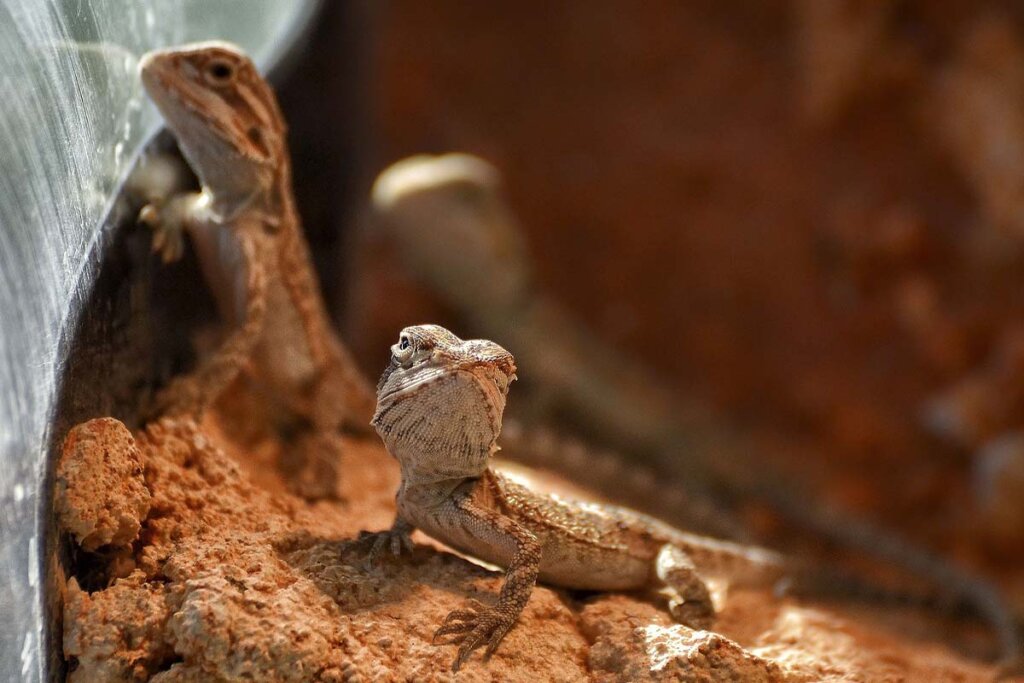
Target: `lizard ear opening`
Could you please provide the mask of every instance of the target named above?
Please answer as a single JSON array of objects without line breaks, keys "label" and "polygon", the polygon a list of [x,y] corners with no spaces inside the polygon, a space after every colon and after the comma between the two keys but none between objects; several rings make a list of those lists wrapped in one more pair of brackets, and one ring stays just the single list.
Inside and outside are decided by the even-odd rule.
[{"label": "lizard ear opening", "polygon": [[263,134],[261,130],[258,126],[251,126],[246,132],[246,138],[260,153],[265,158],[270,158],[270,151]]}]

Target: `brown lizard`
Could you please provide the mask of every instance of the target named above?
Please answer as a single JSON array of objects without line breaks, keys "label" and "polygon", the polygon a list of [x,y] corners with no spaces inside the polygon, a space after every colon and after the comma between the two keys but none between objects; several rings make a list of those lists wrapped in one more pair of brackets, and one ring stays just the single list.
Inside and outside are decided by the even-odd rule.
[{"label": "brown lizard", "polygon": [[229,332],[223,343],[190,374],[175,379],[161,397],[166,413],[201,415],[245,366],[268,389],[267,394],[284,402],[281,412],[299,422],[294,451],[298,462],[287,465],[297,472],[300,491],[309,496],[333,495],[336,487],[335,471],[339,447],[338,432],[342,427],[365,430],[373,410],[373,392],[344,346],[334,334],[322,300],[293,199],[285,123],[273,92],[247,56],[230,43],[210,42],[151,52],[142,57],[139,68],[145,89],[162,114],[201,185],[201,191],[179,194],[160,204],[144,207],[139,219],[155,228],[153,246],[167,262],[180,258],[184,250],[183,234],[187,232]]},{"label": "brown lizard", "polygon": [[461,551],[508,568],[497,604],[490,608],[478,603],[449,615],[434,637],[450,636],[461,645],[452,669],[457,670],[476,648],[486,645],[489,656],[517,620],[538,578],[556,585],[589,590],[636,590],[650,588],[665,594],[672,616],[697,629],[711,625],[715,610],[702,575],[725,576],[732,582],[770,586],[785,576],[785,565],[775,553],[683,533],[644,515],[610,505],[587,504],[536,493],[490,469],[489,462],[496,449],[509,385],[516,377],[513,355],[497,344],[486,340],[463,340],[438,325],[405,327],[378,386],[378,401],[373,423],[389,451],[399,462],[402,478],[397,498],[397,516],[391,530],[371,536],[377,554],[387,547],[397,554],[412,544],[409,537],[415,527]]},{"label": "brown lizard", "polygon": [[[502,195],[500,173],[486,161],[463,153],[437,156],[419,156],[400,161],[382,172],[374,185],[372,200],[378,226],[393,236],[406,263],[465,318],[468,324],[485,334],[506,340],[539,385],[544,399],[592,437],[636,457],[621,469],[620,478],[640,469],[673,483],[667,489],[684,488],[683,507],[712,500],[762,500],[795,524],[849,548],[860,550],[925,578],[967,602],[997,625],[1005,652],[1019,649],[1019,638],[1003,597],[987,582],[892,534],[824,505],[790,479],[774,474],[757,457],[758,449],[733,426],[696,401],[672,392],[655,374],[615,353],[541,290],[530,269],[527,248],[512,211]],[[706,522],[709,515],[692,511],[682,516],[713,533],[721,533]],[[549,465],[560,470],[557,457]]]},{"label": "brown lizard", "polygon": [[410,533],[417,528],[460,551],[506,568],[505,580],[495,605],[488,607],[478,602],[450,613],[433,637],[460,645],[453,667],[456,671],[476,648],[486,646],[485,657],[491,655],[519,617],[538,579],[558,586],[591,590],[649,590],[665,598],[673,618],[693,628],[709,628],[716,612],[705,578],[718,578],[730,586],[776,587],[784,583],[793,591],[842,593],[844,581],[849,589],[863,586],[839,574],[787,560],[773,551],[684,533],[648,516],[621,507],[572,501],[558,496],[539,494],[497,473],[489,464],[496,450],[509,386],[517,377],[514,356],[496,343],[484,340],[463,340],[438,325],[420,325],[403,329],[378,386],[377,410],[372,421],[390,454],[400,463],[401,484],[396,497],[397,515],[391,530],[366,536],[376,557],[388,549],[396,555],[411,546]]}]

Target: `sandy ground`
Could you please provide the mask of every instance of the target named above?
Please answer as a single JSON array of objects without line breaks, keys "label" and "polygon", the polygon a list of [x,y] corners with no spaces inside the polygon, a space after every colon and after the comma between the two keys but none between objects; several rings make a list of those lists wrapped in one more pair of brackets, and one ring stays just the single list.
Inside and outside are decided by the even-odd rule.
[{"label": "sandy ground", "polygon": [[[502,575],[458,556],[417,532],[414,556],[370,565],[364,548],[353,542],[361,529],[377,530],[390,526],[398,469],[376,439],[344,441],[342,501],[308,503],[289,494],[275,467],[281,445],[254,428],[232,428],[233,418],[218,412],[202,424],[165,419],[132,434],[114,418],[91,420],[70,431],[59,466],[56,504],[63,529],[75,547],[75,573],[66,580],[63,645],[72,681],[155,680],[300,680],[633,681],[638,680],[739,681],[979,681],[991,679],[992,668],[972,662],[939,645],[917,641],[848,610],[750,592],[719,594],[721,613],[714,632],[695,631],[673,623],[665,612],[639,595],[582,594],[538,586],[517,625],[488,663],[475,656],[457,675],[449,671],[455,648],[431,644],[431,634],[447,613],[470,598],[493,599]],[[541,485],[561,487],[551,476],[537,476]]]}]

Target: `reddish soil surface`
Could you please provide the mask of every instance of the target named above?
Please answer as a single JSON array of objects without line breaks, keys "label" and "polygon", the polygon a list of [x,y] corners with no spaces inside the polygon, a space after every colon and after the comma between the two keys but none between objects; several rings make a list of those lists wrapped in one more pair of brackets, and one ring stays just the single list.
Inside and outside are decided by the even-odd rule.
[{"label": "reddish soil surface", "polygon": [[[640,595],[589,595],[537,587],[519,622],[488,663],[473,658],[456,677],[449,670],[454,648],[432,645],[431,634],[447,613],[473,598],[490,600],[500,587],[501,575],[460,558],[418,533],[412,557],[370,563],[364,546],[354,543],[360,529],[383,529],[390,525],[398,467],[374,439],[344,441],[342,502],[307,503],[289,494],[274,465],[282,455],[278,441],[221,413],[198,425],[166,418],[133,435],[117,420],[101,417],[73,428],[62,450],[56,508],[77,556],[75,571],[64,583],[64,651],[71,681],[153,680],[161,682],[215,680],[346,681],[380,680],[809,681],[986,681],[993,669],[970,662],[939,646],[914,639],[915,630],[892,613],[883,618],[777,598],[765,592],[718,593],[720,612],[714,631],[694,631],[671,622],[668,613]],[[557,481],[535,477],[535,485],[563,489]],[[103,545],[92,545],[97,533],[112,529]]]}]

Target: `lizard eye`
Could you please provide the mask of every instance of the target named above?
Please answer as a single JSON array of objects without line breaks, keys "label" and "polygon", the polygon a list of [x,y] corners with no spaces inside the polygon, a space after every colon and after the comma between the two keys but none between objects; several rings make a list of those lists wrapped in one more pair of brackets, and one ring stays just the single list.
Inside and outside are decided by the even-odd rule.
[{"label": "lizard eye", "polygon": [[225,60],[221,59],[215,59],[208,64],[205,70],[205,76],[207,81],[213,85],[224,85],[230,82],[234,78],[235,70],[233,65]]},{"label": "lizard eye", "polygon": [[408,336],[402,335],[400,338],[399,342],[391,347],[393,359],[397,362],[403,365],[411,359],[414,353],[411,342]]}]

